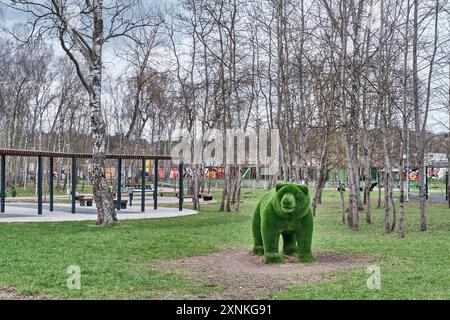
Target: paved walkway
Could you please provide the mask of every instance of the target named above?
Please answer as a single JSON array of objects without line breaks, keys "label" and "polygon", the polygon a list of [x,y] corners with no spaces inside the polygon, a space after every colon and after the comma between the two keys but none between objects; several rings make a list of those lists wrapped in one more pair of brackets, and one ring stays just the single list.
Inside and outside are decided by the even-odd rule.
[{"label": "paved walkway", "polygon": [[[37,203],[37,197],[18,197],[14,198],[8,197],[6,199],[6,203],[16,204],[19,203]],[[158,196],[158,203],[165,204],[178,204],[179,200],[177,197],[163,196],[164,197]],[[141,201],[141,197],[135,195],[133,198],[133,204],[140,206]],[[153,198],[150,194],[150,196],[146,196],[145,202],[149,205],[153,205]],[[55,196],[54,199],[57,200],[64,200],[71,201],[71,199],[67,196]],[[204,201],[203,199],[199,199],[201,203],[207,204],[216,203],[216,200]],[[186,198],[182,201],[185,203],[192,203],[194,199],[190,198]],[[121,199],[129,201],[129,198],[127,194],[123,194]],[[49,198],[43,198],[44,203],[48,202]],[[79,206],[79,201],[77,201],[77,209]]]},{"label": "paved walkway", "polygon": [[[47,204],[43,204],[43,214],[39,216],[37,213],[37,205],[32,203],[6,203],[5,213],[0,213],[0,222],[10,223],[17,222],[51,222],[74,221],[87,221],[91,220],[95,221],[97,217],[97,212],[95,207],[81,207],[77,205],[75,214],[71,213],[71,204],[54,204],[54,212],[50,212]],[[116,212],[120,221],[121,220],[143,219],[160,218],[165,218],[183,216],[196,214],[197,211],[185,208],[181,211],[176,208],[159,207],[156,211],[152,207],[146,206],[146,210],[143,214],[140,210],[140,205],[138,204]]]},{"label": "paved walkway", "polygon": [[[427,202],[443,202],[443,203],[447,202],[446,197],[445,195],[434,194],[430,194],[428,197]],[[410,195],[410,200],[415,201],[420,201],[420,197],[417,195]]]}]

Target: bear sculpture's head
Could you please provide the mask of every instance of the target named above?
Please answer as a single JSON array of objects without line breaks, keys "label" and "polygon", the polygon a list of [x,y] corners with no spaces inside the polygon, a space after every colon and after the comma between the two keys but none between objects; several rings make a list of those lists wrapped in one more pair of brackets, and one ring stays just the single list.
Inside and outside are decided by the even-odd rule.
[{"label": "bear sculpture's head", "polygon": [[307,214],[310,206],[310,200],[309,191],[306,186],[292,183],[278,183],[275,188],[276,196],[276,201],[280,209],[278,213],[286,217],[302,217]]}]

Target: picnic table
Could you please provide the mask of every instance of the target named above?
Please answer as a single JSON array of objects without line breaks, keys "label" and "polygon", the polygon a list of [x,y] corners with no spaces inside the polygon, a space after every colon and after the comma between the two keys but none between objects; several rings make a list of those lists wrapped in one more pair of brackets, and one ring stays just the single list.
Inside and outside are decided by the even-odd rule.
[{"label": "picnic table", "polygon": [[[128,200],[120,200],[120,207],[121,209],[125,209],[127,208]],[[114,206],[116,206],[118,201],[117,199],[114,199]]]},{"label": "picnic table", "polygon": [[213,195],[212,194],[202,193],[200,195],[204,201],[211,201],[213,199]]},{"label": "picnic table", "polygon": [[76,195],[75,198],[75,200],[80,202],[80,206],[93,206],[93,202],[94,200],[93,196],[89,195]]}]

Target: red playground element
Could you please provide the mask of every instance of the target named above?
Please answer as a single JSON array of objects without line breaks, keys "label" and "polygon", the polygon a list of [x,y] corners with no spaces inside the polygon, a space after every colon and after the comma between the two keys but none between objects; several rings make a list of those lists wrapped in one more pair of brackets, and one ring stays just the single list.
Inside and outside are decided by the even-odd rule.
[{"label": "red playground element", "polygon": [[[174,166],[170,168],[169,177],[169,179],[177,179],[178,177],[178,168],[175,166]],[[161,180],[165,179],[165,173],[167,172],[167,168],[163,167],[159,167],[158,170],[159,179]]]}]

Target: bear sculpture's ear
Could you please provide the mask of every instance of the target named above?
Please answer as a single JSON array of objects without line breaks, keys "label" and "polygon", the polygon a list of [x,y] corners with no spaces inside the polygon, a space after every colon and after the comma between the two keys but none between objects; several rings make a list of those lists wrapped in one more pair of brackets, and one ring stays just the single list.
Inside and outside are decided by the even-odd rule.
[{"label": "bear sculpture's ear", "polygon": [[275,189],[277,193],[284,185],[285,187],[285,183],[277,183]]},{"label": "bear sculpture's ear", "polygon": [[310,194],[309,193],[309,191],[308,187],[307,187],[303,185],[299,185],[299,189],[306,195]]}]

